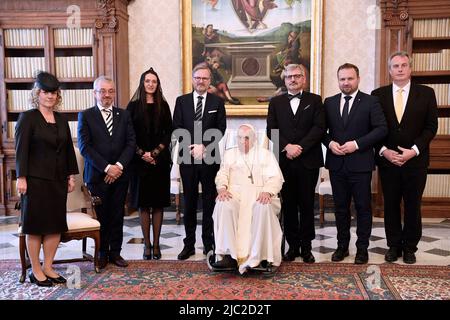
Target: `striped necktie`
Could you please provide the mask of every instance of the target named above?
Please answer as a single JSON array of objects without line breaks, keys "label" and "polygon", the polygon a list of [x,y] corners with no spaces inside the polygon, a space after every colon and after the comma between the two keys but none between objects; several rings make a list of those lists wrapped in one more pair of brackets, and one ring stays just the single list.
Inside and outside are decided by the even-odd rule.
[{"label": "striped necktie", "polygon": [[201,121],[202,119],[202,102],[203,96],[198,96],[198,99],[195,112],[195,121]]},{"label": "striped necktie", "polygon": [[106,113],[106,117],[105,122],[107,128],[110,135],[111,137],[112,133],[113,120],[112,117],[112,110],[110,109],[102,109],[102,111]]}]

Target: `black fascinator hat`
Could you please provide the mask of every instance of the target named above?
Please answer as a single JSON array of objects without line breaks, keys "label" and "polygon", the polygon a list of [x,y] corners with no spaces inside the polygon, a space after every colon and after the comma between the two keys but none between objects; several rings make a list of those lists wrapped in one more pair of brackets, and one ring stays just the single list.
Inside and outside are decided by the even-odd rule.
[{"label": "black fascinator hat", "polygon": [[60,83],[58,79],[53,75],[47,72],[40,72],[36,77],[36,86],[44,91],[53,92],[58,90],[60,86]]}]

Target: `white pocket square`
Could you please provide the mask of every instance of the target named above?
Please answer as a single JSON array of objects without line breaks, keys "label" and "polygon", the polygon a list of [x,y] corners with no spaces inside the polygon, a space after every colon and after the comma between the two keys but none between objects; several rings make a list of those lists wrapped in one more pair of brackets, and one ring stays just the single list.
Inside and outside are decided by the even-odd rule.
[{"label": "white pocket square", "polygon": [[215,109],[217,110],[211,110],[207,112],[209,113],[215,113],[219,110]]},{"label": "white pocket square", "polygon": [[310,106],[311,105],[307,105],[303,110],[305,110],[309,108]]}]

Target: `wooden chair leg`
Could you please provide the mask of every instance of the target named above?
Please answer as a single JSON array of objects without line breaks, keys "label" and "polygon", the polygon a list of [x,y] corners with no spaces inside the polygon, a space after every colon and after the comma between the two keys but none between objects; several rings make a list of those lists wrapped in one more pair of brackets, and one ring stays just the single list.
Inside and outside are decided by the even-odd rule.
[{"label": "wooden chair leg", "polygon": [[320,225],[323,226],[324,222],[324,197],[323,195],[319,195],[319,204],[320,220]]},{"label": "wooden chair leg", "polygon": [[21,263],[21,269],[22,267],[21,274],[19,281],[22,283],[24,283],[26,278],[27,262],[26,255],[26,243],[25,234],[24,236],[23,234],[19,236],[19,251]]},{"label": "wooden chair leg", "polygon": [[176,214],[176,224],[179,225],[181,220],[181,213],[179,209],[180,195],[178,194],[176,194],[175,197]]},{"label": "wooden chair leg", "polygon": [[86,237],[82,239],[82,250],[83,256],[86,255],[87,251],[87,239]]},{"label": "wooden chair leg", "polygon": [[93,238],[94,240],[94,262],[95,272],[98,273],[100,272],[99,262],[98,260],[100,241],[100,231],[98,231]]}]

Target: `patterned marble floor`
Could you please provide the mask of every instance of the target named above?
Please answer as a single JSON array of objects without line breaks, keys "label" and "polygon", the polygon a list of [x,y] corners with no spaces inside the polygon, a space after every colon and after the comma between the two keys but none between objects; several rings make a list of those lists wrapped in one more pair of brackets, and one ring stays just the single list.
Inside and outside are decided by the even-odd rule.
[{"label": "patterned marble floor", "polygon": [[[419,245],[419,249],[417,253],[417,264],[424,265],[450,265],[450,219],[423,219],[423,236]],[[316,219],[316,237],[313,243],[313,253],[317,262],[330,262],[332,254],[336,246],[336,228],[334,222],[334,215],[326,212],[325,217],[326,221],[323,227],[319,226],[318,215]],[[184,225],[176,225],[174,212],[166,212],[160,240],[163,260],[174,260],[183,247]],[[142,259],[143,249],[143,240],[138,215],[135,213],[125,218],[124,227],[124,237],[122,255],[125,259]],[[18,250],[17,217],[0,217],[0,259],[19,259]],[[385,264],[384,255],[387,250],[383,221],[379,218],[374,218],[372,234],[369,249],[369,264]],[[72,241],[61,245],[57,253],[57,258],[70,258],[79,256],[81,249],[81,241]],[[356,251],[355,243],[356,239],[356,229],[353,221],[351,230],[352,238],[349,250],[351,255],[342,262],[353,263]],[[202,253],[203,247],[201,241],[201,226],[198,224],[197,231],[196,255],[189,259],[201,260],[206,258]],[[88,247],[92,249],[93,242],[88,242]],[[403,264],[402,258],[395,263]],[[301,258],[297,258],[296,262],[302,263]],[[202,214],[199,213],[199,220]]]}]

